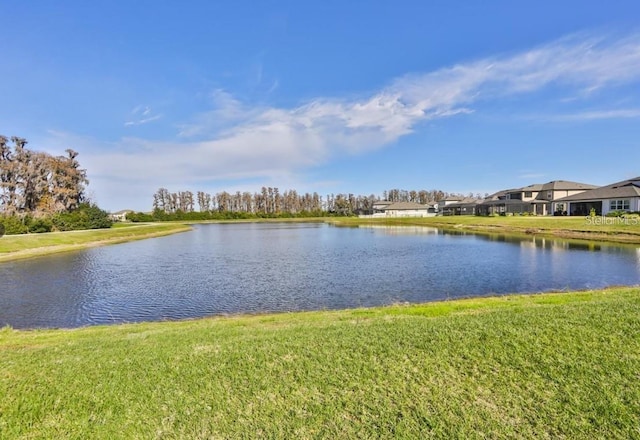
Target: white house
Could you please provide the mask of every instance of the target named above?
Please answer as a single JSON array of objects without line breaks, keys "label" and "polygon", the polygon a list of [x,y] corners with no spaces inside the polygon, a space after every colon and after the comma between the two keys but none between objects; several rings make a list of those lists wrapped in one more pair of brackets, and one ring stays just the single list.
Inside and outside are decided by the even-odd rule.
[{"label": "white house", "polygon": [[420,204],[413,202],[396,202],[387,206],[384,210],[384,215],[387,217],[425,217],[430,216],[429,210],[429,206]]},{"label": "white house", "polygon": [[110,216],[111,220],[118,222],[125,221],[126,219],[126,215],[134,211],[130,210],[122,210],[114,213],[111,213]]}]

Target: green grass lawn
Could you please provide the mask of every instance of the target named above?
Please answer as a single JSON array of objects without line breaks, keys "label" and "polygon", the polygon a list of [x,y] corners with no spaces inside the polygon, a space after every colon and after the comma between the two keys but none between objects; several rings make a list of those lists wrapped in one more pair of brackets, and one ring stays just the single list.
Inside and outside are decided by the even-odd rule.
[{"label": "green grass lawn", "polygon": [[612,241],[635,243],[640,243],[640,219],[631,219],[625,220],[616,218],[602,217],[589,218],[581,217],[525,216],[492,217],[476,216],[438,216],[440,217],[375,219],[344,218],[333,220],[337,224],[351,226],[363,224],[414,225],[428,226],[485,232],[551,235],[565,237]]},{"label": "green grass lawn", "polygon": [[172,438],[460,438],[514,438],[621,439],[640,438],[640,288],[620,288],[600,291],[474,299],[420,305],[336,311],[233,317],[188,321],[93,327],[71,330],[16,331],[8,328],[0,331],[0,439],[67,438],[127,439]]},{"label": "green grass lawn", "polygon": [[187,226],[178,224],[155,223],[151,224],[137,224],[126,227],[117,227],[109,229],[102,229],[35,234],[15,235],[0,237],[0,262],[5,261],[79,249],[96,245],[120,243],[127,241],[165,235],[191,229]]}]

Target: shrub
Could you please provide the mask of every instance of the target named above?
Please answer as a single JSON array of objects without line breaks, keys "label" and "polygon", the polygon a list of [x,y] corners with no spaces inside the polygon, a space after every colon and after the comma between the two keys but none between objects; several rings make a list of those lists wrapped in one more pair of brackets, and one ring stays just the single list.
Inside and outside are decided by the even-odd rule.
[{"label": "shrub", "polygon": [[3,225],[5,234],[10,235],[25,234],[29,232],[29,228],[25,223],[24,219],[14,215],[10,216],[5,216],[0,218],[0,221]]},{"label": "shrub", "polygon": [[70,212],[56,214],[52,219],[53,224],[57,230],[62,231],[89,229],[93,229],[110,228],[113,222],[106,211],[102,210],[96,205],[84,203],[74,210]]},{"label": "shrub", "polygon": [[4,235],[5,231],[5,227],[3,223],[1,221],[0,223],[0,237],[2,237]]},{"label": "shrub", "polygon": [[28,227],[28,232],[33,233],[41,233],[50,232],[53,228],[53,224],[50,218],[41,218],[40,219],[36,219],[29,222]]},{"label": "shrub", "polygon": [[130,212],[126,214],[126,218],[128,221],[135,222],[152,222],[154,221],[154,217],[150,214],[146,214],[142,212],[136,212],[138,213]]}]

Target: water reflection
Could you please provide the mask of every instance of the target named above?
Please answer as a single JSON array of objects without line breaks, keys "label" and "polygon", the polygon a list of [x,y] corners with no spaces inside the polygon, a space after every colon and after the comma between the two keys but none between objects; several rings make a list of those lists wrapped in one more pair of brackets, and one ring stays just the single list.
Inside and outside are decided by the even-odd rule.
[{"label": "water reflection", "polygon": [[378,232],[382,233],[386,235],[436,235],[442,232],[436,228],[421,226],[403,226],[381,225],[358,225],[357,227],[361,229],[372,229]]},{"label": "water reflection", "polygon": [[323,224],[295,223],[236,224],[198,225],[188,233],[24,261],[0,264],[0,326],[9,324],[15,327],[71,327],[94,324],[183,318],[217,314],[343,308],[379,305],[397,302],[420,302],[464,296],[565,289],[596,288],[614,284],[640,284],[640,248],[568,241],[537,237],[516,237],[492,234],[479,235],[461,231],[442,231],[426,227],[399,227],[339,228]]}]

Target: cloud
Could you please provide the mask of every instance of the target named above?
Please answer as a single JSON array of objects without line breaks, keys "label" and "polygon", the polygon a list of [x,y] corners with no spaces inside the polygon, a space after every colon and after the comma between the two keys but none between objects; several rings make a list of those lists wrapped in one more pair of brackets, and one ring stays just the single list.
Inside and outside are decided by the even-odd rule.
[{"label": "cloud", "polygon": [[124,124],[125,127],[136,126],[145,124],[159,119],[163,116],[159,114],[153,116],[151,109],[147,106],[136,106],[131,112],[131,116],[134,120],[126,121]]},{"label": "cloud", "polygon": [[622,109],[606,110],[588,111],[569,114],[565,114],[545,116],[536,118],[548,121],[558,122],[585,121],[589,121],[611,119],[635,119],[640,118],[640,109],[630,108],[632,109]]},{"label": "cloud", "polygon": [[[361,154],[392,145],[401,138],[417,130],[425,122],[478,112],[482,103],[539,92],[550,86],[561,87],[563,91],[594,96],[605,88],[640,81],[640,33],[620,38],[579,34],[522,52],[477,60],[425,73],[407,75],[397,78],[381,89],[356,97],[322,97],[288,108],[243,103],[227,91],[215,90],[212,94],[212,108],[179,125],[177,139],[158,142],[131,137],[103,151],[91,154],[91,171],[115,179],[125,178],[156,182],[154,186],[180,184],[217,179],[276,178],[287,176],[345,155]],[[569,119],[601,119],[607,117],[627,118],[639,116],[636,109],[612,109],[565,116]],[[131,113],[136,117],[124,125],[139,125],[159,119],[149,108],[140,106]]]},{"label": "cloud", "polygon": [[178,124],[178,136],[185,138],[203,137],[208,138],[219,136],[221,131],[232,126],[236,126],[247,122],[258,115],[263,111],[260,107],[255,107],[251,109],[225,90],[219,89],[215,89],[210,93],[211,110],[195,115],[190,122]]},{"label": "cloud", "polygon": [[268,90],[267,88],[266,94],[269,94],[275,91],[279,86],[279,81],[276,79],[275,79],[272,84],[269,88]]},{"label": "cloud", "polygon": [[[252,139],[250,132],[275,136],[262,138],[261,144],[273,151],[277,151],[286,131],[289,140],[314,138],[313,149],[322,148],[326,153],[318,156],[326,157],[339,152],[358,153],[389,145],[415,130],[421,122],[472,113],[474,104],[520,94],[537,92],[552,84],[592,94],[607,86],[621,84],[640,79],[640,34],[616,40],[576,35],[518,54],[479,60],[423,74],[412,74],[396,79],[388,86],[369,95],[353,99],[319,98],[293,108],[248,108],[224,91],[217,91],[216,108],[207,114],[199,115],[180,132],[185,137],[206,134],[215,138],[214,144],[230,142],[236,144],[244,139]],[[230,130],[216,131],[220,129],[220,121],[230,121],[230,115],[236,123]],[[627,117],[623,111],[607,113],[613,117]],[[277,124],[282,130],[272,130]],[[305,150],[305,145],[299,144],[298,148]]]}]

